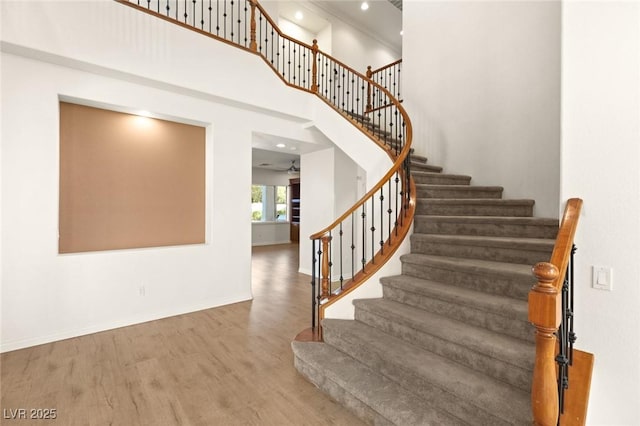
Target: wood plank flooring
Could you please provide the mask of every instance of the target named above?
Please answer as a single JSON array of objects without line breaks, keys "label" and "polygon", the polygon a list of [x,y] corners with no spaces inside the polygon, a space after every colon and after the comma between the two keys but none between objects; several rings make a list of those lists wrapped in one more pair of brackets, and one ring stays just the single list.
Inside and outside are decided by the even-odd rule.
[{"label": "wood plank flooring", "polygon": [[[254,247],[252,267],[252,284],[254,300],[66,340],[1,354],[0,425],[121,425],[126,426],[145,425],[363,425],[361,421],[302,378],[294,369],[290,343],[294,336],[310,323],[310,294],[309,277],[297,273],[297,245]],[[12,410],[21,409],[39,408],[56,410],[56,420],[9,419]]]}]

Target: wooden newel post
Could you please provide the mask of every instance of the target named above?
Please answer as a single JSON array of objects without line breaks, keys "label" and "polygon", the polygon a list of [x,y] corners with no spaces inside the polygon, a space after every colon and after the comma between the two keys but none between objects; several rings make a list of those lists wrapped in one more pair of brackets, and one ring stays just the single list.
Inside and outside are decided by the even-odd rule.
[{"label": "wooden newel post", "polygon": [[[371,92],[371,85],[368,81],[367,84],[367,98],[366,111],[371,111],[373,107],[372,105]],[[367,68],[366,75],[367,79],[371,79],[372,75],[373,75],[372,68],[373,67],[369,66]]]},{"label": "wooden newel post", "polygon": [[319,48],[318,49],[317,40],[315,39],[313,40],[312,51],[312,80],[311,91],[315,93],[317,93],[318,89],[317,78],[317,56]]},{"label": "wooden newel post", "polygon": [[556,338],[554,334],[560,325],[561,319],[561,295],[555,283],[559,275],[558,267],[550,263],[542,262],[536,264],[532,270],[539,282],[529,291],[529,321],[536,327],[536,350],[531,398],[533,419],[534,425],[547,426],[557,426],[559,410],[559,401],[555,358],[556,352]]},{"label": "wooden newel post", "polygon": [[256,20],[255,13],[257,2],[257,0],[249,0],[251,6],[250,37],[250,50],[257,53],[256,30]]},{"label": "wooden newel post", "polygon": [[322,245],[322,251],[323,255],[321,261],[321,298],[325,299],[329,297],[330,289],[329,291],[330,286],[329,265],[330,261],[329,244],[332,238],[333,237],[327,236],[321,237]]}]

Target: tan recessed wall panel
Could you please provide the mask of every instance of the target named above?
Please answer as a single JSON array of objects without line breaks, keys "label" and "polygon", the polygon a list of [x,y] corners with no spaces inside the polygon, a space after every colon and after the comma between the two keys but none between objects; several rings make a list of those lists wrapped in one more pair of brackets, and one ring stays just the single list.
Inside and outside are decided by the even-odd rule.
[{"label": "tan recessed wall panel", "polygon": [[204,243],[205,239],[205,128],[73,104],[60,102],[60,170],[59,253],[67,253]]}]

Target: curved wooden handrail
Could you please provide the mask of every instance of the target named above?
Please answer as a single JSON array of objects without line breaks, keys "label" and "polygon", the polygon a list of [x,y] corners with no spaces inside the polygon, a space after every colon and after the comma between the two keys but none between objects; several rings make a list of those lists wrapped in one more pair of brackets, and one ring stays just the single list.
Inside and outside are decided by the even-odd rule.
[{"label": "curved wooden handrail", "polygon": [[557,424],[559,412],[559,405],[555,356],[556,352],[556,339],[555,334],[562,320],[562,310],[561,291],[571,254],[583,200],[576,198],[568,200],[551,257],[550,262],[540,262],[533,267],[532,271],[538,280],[529,293],[529,320],[536,329],[536,352],[531,397],[533,418],[536,425],[553,426]]},{"label": "curved wooden handrail", "polygon": [[551,257],[550,262],[558,268],[560,275],[556,280],[554,287],[559,291],[562,286],[562,282],[569,262],[571,251],[573,245],[583,201],[578,198],[568,199],[565,210]]}]

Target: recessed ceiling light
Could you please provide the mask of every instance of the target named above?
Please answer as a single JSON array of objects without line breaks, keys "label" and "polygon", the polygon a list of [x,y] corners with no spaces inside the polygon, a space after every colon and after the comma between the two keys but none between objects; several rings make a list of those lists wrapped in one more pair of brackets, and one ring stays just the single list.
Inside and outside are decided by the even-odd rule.
[{"label": "recessed ceiling light", "polygon": [[363,2],[362,2],[361,6],[361,10],[365,11],[369,9],[369,4],[365,1]]},{"label": "recessed ceiling light", "polygon": [[401,30],[400,33],[401,36],[403,36],[403,30]]},{"label": "recessed ceiling light", "polygon": [[276,147],[281,148],[285,148],[286,146],[285,144],[281,143],[280,143],[276,145]]},{"label": "recessed ceiling light", "polygon": [[302,12],[301,11],[297,11],[295,14],[295,19],[300,20],[302,20],[304,16]]}]

